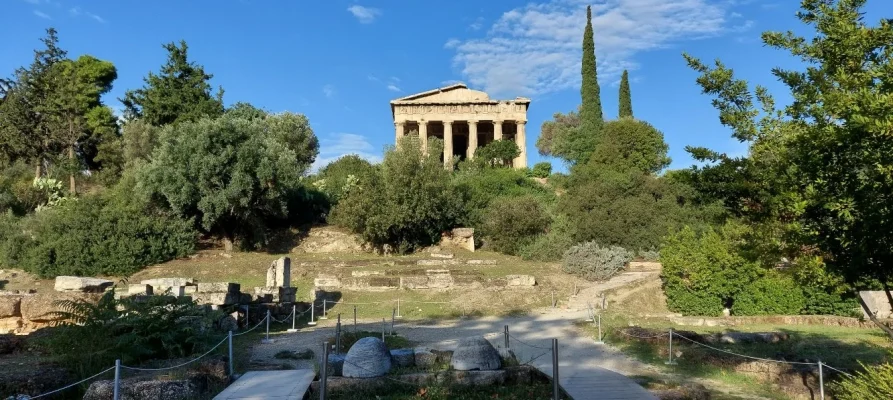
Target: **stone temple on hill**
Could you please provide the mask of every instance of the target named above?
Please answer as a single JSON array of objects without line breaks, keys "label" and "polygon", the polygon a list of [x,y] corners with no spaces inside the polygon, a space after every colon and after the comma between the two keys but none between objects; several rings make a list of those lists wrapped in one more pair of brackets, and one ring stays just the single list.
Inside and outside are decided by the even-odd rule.
[{"label": "stone temple on hill", "polygon": [[530,99],[519,97],[513,100],[492,100],[486,92],[468,89],[465,84],[458,83],[452,85],[403,97],[390,102],[397,140],[412,132],[418,132],[422,148],[427,148],[428,138],[435,137],[444,140],[444,162],[448,163],[452,159],[473,159],[476,149],[495,140],[514,140],[520,150],[520,155],[512,161],[515,168],[527,168],[526,135],[525,127]]}]

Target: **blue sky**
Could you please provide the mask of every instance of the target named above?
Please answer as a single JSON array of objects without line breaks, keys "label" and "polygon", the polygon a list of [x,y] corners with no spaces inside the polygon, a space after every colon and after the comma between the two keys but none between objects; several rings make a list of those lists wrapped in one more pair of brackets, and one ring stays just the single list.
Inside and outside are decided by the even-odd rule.
[{"label": "blue sky", "polygon": [[[697,75],[686,66],[680,52],[686,51],[708,62],[718,57],[748,81],[768,86],[781,103],[789,99],[769,72],[772,67],[798,67],[798,62],[782,52],[762,46],[758,34],[769,29],[810,33],[795,17],[799,2],[791,0],[537,0],[446,1],[174,0],[2,0],[5,17],[0,29],[0,73],[8,77],[16,67],[29,64],[47,26],[59,30],[61,45],[74,57],[86,53],[115,63],[119,77],[105,102],[118,109],[123,91],[141,86],[143,77],[166,61],[162,43],[184,39],[190,45],[190,57],[214,75],[212,84],[224,86],[226,105],[243,100],[268,110],[306,113],[322,145],[318,165],[350,152],[379,161],[385,146],[394,142],[389,100],[461,81],[496,98],[531,97],[528,130],[529,164],[544,160],[561,163],[538,155],[534,146],[541,124],[557,112],[573,111],[579,103],[580,57],[586,5],[593,4],[595,40],[605,117],[614,118],[617,113],[617,83],[622,69],[630,69],[634,114],[663,131],[676,169],[693,164],[683,147],[695,144],[734,154],[745,154],[747,145],[736,142],[718,122],[717,114],[694,81]],[[890,0],[868,0],[867,21],[871,24],[893,13]]]}]

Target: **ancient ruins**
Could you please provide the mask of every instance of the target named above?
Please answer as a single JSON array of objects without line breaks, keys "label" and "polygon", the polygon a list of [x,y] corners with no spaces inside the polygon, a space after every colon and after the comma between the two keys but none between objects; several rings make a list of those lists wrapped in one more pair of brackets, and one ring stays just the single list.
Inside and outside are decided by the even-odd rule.
[{"label": "ancient ruins", "polygon": [[513,160],[513,167],[518,168],[527,168],[526,135],[525,128],[530,99],[519,97],[513,100],[491,100],[486,92],[468,89],[465,84],[457,83],[452,85],[400,98],[390,102],[397,141],[414,131],[418,136],[423,149],[427,149],[428,139],[432,137],[442,139],[444,143],[443,158],[445,164],[449,165],[453,159],[473,159],[476,149],[495,140],[514,140],[520,151],[520,155]]}]

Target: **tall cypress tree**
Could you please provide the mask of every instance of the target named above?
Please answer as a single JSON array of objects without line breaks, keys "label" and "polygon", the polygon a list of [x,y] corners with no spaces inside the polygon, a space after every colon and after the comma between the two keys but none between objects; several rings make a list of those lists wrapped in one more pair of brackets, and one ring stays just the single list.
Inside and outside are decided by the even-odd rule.
[{"label": "tall cypress tree", "polygon": [[603,114],[600,99],[600,89],[597,78],[597,72],[596,57],[594,47],[593,31],[591,19],[591,6],[587,6],[587,21],[584,33],[583,41],[582,74],[582,84],[581,89],[582,105],[580,115],[583,135],[595,137],[603,123]]},{"label": "tall cypress tree", "polygon": [[628,78],[628,71],[624,69],[622,76],[620,84],[619,101],[619,117],[622,118],[628,117],[632,119],[633,115],[631,100],[631,96]]}]

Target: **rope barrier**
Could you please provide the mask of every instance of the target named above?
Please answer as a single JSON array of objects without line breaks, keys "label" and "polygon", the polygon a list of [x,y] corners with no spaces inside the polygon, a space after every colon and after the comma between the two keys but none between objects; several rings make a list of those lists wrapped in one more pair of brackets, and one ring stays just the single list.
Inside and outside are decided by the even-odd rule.
[{"label": "rope barrier", "polygon": [[535,368],[537,367],[531,364],[531,363],[541,357],[547,354],[551,354],[552,351],[550,347],[550,349],[536,356],[525,362],[521,363],[521,365],[525,365],[530,366]]},{"label": "rope barrier", "polygon": [[721,349],[704,344],[678,334],[679,333],[672,333],[672,335],[686,340],[697,345],[728,354],[750,359],[779,363],[785,364],[804,365],[819,365],[815,362],[796,362],[780,360],[769,359],[744,355]]},{"label": "rope barrier", "polygon": [[639,336],[626,333],[619,329],[615,329],[616,332],[629,337],[640,339],[651,339],[663,337],[668,335],[668,333],[662,333],[657,335],[651,336]]},{"label": "rope barrier", "polygon": [[139,371],[162,371],[166,370],[175,369],[189,364],[197,361],[206,356],[215,350],[228,340],[228,336],[223,339],[219,343],[203,354],[191,360],[174,366],[162,368],[143,368],[133,367],[122,365],[120,367],[125,369]]},{"label": "rope barrier", "polygon": [[240,336],[248,333],[254,330],[259,327],[259,326],[265,322],[267,317],[265,316],[259,323],[252,328],[246,331],[238,333],[239,334],[233,334],[233,337]]},{"label": "rope barrier", "polygon": [[93,379],[107,372],[111,371],[115,369],[115,367],[111,367],[98,373],[92,376],[77,382],[61,388],[35,396],[30,397],[30,399],[35,399],[43,397],[60,392],[67,389],[78,385]]},{"label": "rope barrier", "polygon": [[278,323],[285,323],[289,321],[289,318],[293,316],[293,313],[294,315],[296,311],[294,308],[293,311],[287,316],[282,320],[278,320],[277,318],[271,316],[271,320]]},{"label": "rope barrier", "polygon": [[837,368],[836,368],[824,363],[822,363],[822,366],[825,367],[829,368],[846,376],[852,378],[856,377],[855,376],[849,373],[843,371]]},{"label": "rope barrier", "polygon": [[545,349],[551,351],[551,347],[544,347],[533,345],[519,339],[511,334],[509,334],[509,337],[515,340],[520,343],[533,348],[541,349]]}]

